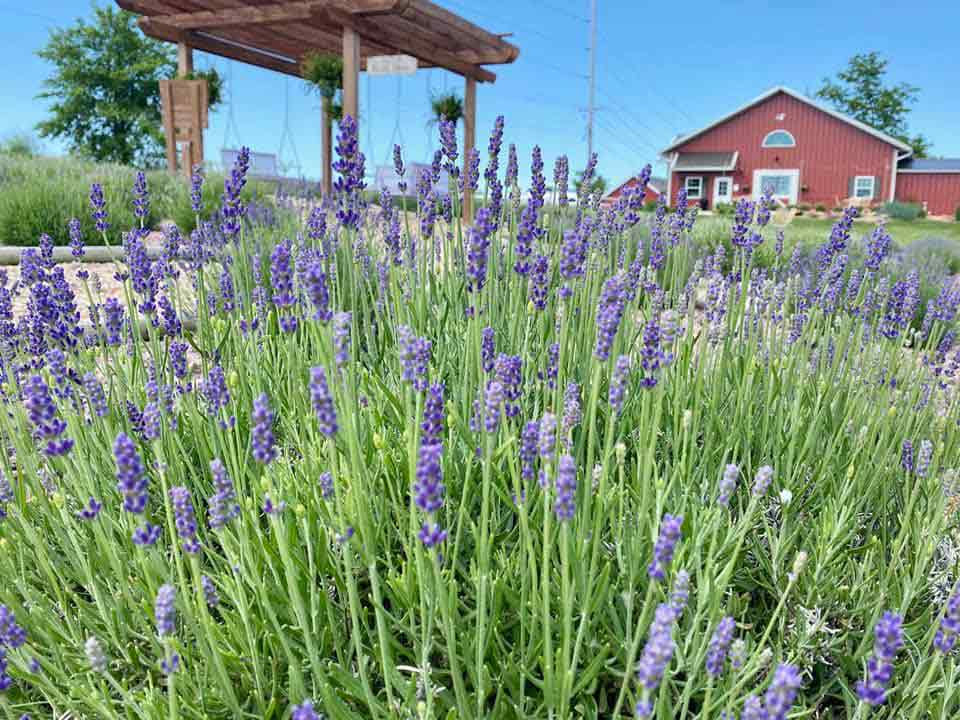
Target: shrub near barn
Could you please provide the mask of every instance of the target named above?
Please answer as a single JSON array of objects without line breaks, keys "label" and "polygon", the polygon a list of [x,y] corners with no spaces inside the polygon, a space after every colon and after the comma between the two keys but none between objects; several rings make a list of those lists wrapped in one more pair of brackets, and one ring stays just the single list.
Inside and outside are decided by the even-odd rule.
[{"label": "shrub near barn", "polygon": [[[458,221],[460,196],[438,201],[430,172],[420,176],[416,216],[364,202],[355,125],[348,116],[340,127],[338,193],[299,219],[263,227],[244,201],[246,153],[224,182],[217,221],[185,225],[155,261],[143,251],[143,230],[162,199],[143,176],[133,178],[133,222],[124,225],[121,203],[94,195],[97,231],[124,248],[125,302],[97,299],[79,314],[72,286],[43,251],[24,251],[19,283],[0,285],[3,453],[0,459],[0,701],[8,715],[99,717],[434,718],[788,717],[953,717],[960,710],[954,652],[960,618],[955,561],[958,439],[956,291],[947,283],[924,305],[919,268],[898,265],[885,227],[872,228],[861,257],[852,252],[854,209],[848,209],[809,255],[770,231],[770,198],[739,201],[725,242],[705,251],[695,213],[684,206],[642,214],[642,185],[601,211],[591,199],[592,161],[571,204],[548,205],[544,157],[533,149],[530,192],[521,194],[513,145],[501,171],[502,122],[496,126],[484,177],[503,188],[466,228]],[[439,162],[455,170],[451,127]],[[558,162],[553,180],[565,199],[566,162]],[[25,297],[28,314],[13,323],[9,307]],[[478,192],[479,176],[470,176],[463,191]]]}]

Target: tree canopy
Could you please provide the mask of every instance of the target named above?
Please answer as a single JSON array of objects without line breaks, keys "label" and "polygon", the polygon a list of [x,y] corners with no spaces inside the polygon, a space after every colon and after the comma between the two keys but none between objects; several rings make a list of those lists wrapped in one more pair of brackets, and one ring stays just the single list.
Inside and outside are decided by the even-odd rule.
[{"label": "tree canopy", "polygon": [[147,167],[161,165],[164,156],[158,80],[173,76],[176,70],[176,53],[173,46],[147,37],[138,30],[133,14],[110,7],[93,6],[93,22],[80,19],[71,27],[52,31],[48,43],[37,54],[52,64],[54,73],[44,82],[45,90],[37,97],[51,101],[50,117],[36,126],[43,137],[64,139],[72,152],[89,159]]},{"label": "tree canopy", "polygon": [[918,96],[919,88],[904,82],[892,85],[884,85],[888,62],[876,52],[853,55],[845,69],[839,72],[835,79],[825,78],[816,96],[829,102],[839,110],[864,123],[898,139],[911,146],[916,157],[926,157],[931,147],[929,140],[920,134],[909,136],[907,118]]}]

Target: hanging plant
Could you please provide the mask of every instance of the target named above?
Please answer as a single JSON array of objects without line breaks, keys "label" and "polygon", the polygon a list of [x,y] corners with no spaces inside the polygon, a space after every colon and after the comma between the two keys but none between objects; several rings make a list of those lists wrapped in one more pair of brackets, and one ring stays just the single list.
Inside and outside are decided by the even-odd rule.
[{"label": "hanging plant", "polygon": [[431,100],[431,106],[434,118],[434,121],[438,122],[444,118],[457,124],[464,114],[463,99],[455,93],[451,92],[435,96]]},{"label": "hanging plant", "polygon": [[342,57],[336,55],[314,52],[307,53],[302,62],[301,68],[303,79],[324,98],[333,99],[338,90],[342,89],[343,65]]},{"label": "hanging plant", "polygon": [[223,79],[216,69],[210,68],[205,70],[195,71],[187,74],[181,79],[194,80],[205,80],[207,84],[208,106],[211,110],[221,102],[223,94]]},{"label": "hanging plant", "polygon": [[333,122],[338,123],[341,121],[343,113],[343,107],[342,103],[335,101],[331,101],[329,108],[329,114],[330,118]]}]

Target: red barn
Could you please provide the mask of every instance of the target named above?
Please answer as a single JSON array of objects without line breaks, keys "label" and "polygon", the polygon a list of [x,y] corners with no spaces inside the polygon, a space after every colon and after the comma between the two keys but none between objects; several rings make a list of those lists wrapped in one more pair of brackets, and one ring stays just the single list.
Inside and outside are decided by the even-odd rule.
[{"label": "red barn", "polygon": [[667,202],[675,199],[681,187],[686,189],[689,202],[709,208],[744,197],[758,198],[765,188],[772,188],[775,199],[784,204],[821,204],[831,207],[850,203],[879,204],[897,199],[926,203],[931,213],[952,213],[960,204],[960,161],[942,161],[948,164],[936,170],[926,167],[925,161],[909,160],[913,150],[903,142],[784,87],[775,87],[742,107],[699,130],[679,138],[662,152],[669,165]]},{"label": "red barn", "polygon": [[[666,182],[665,178],[657,178],[651,177],[647,185],[646,194],[644,200],[644,205],[654,204],[658,201],[661,195],[665,192]],[[601,203],[604,207],[614,204],[623,194],[627,188],[632,188],[638,185],[639,179],[636,175],[629,178],[616,187],[604,197]]]}]

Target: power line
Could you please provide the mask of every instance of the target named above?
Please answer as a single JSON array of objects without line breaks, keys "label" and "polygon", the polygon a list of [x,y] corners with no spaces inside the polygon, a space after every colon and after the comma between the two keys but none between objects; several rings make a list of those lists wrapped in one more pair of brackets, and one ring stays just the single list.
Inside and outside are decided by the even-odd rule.
[{"label": "power line", "polygon": [[577,21],[585,23],[589,22],[588,18],[577,14],[567,9],[543,0],[535,0],[536,3],[556,13],[560,14]]},{"label": "power line", "polygon": [[591,0],[590,44],[589,49],[589,77],[586,133],[587,137],[587,159],[591,158],[593,154],[593,127],[595,111],[596,76],[596,51],[597,29],[597,0]]}]

